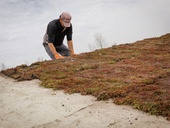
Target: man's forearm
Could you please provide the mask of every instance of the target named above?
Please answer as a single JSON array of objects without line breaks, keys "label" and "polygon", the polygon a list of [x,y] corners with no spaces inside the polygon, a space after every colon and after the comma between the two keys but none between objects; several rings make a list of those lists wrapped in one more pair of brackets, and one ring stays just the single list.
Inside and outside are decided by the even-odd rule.
[{"label": "man's forearm", "polygon": [[71,40],[69,41],[67,41],[68,46],[70,51],[71,51],[71,55],[75,55],[74,54],[73,41]]},{"label": "man's forearm", "polygon": [[53,55],[58,54],[56,50],[55,49],[54,45],[52,43],[48,43],[48,45]]},{"label": "man's forearm", "polygon": [[48,43],[48,45],[52,53],[56,59],[59,59],[64,58],[62,55],[61,57],[59,53],[57,53],[57,52],[53,44],[54,43]]}]

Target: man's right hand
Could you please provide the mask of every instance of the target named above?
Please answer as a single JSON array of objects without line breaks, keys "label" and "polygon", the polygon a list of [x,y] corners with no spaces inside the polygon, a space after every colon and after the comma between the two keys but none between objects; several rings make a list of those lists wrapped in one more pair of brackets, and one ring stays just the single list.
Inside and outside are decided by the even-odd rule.
[{"label": "man's right hand", "polygon": [[55,54],[55,58],[58,59],[64,58],[64,56],[60,56],[59,54]]}]

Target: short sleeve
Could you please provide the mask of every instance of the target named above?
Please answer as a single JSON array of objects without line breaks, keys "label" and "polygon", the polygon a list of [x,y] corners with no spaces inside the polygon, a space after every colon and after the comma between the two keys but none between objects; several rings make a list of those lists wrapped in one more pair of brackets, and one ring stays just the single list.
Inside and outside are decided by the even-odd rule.
[{"label": "short sleeve", "polygon": [[73,29],[72,24],[69,28],[67,35],[67,39],[68,41],[72,40],[72,35],[73,31],[72,27]]},{"label": "short sleeve", "polygon": [[49,42],[50,43],[54,43],[55,39],[55,26],[53,24],[49,23],[47,27],[48,43]]}]

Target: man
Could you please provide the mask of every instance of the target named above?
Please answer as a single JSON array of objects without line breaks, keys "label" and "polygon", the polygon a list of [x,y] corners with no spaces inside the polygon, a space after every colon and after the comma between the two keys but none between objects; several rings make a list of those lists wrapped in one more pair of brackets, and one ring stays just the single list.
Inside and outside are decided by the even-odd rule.
[{"label": "man", "polygon": [[[72,24],[70,23],[71,19],[72,18],[70,14],[66,12],[64,12],[60,15],[59,19],[56,19],[50,22],[47,27],[46,34],[44,36],[43,44],[46,51],[51,58],[51,59],[55,60],[56,59],[65,58],[63,57],[74,55],[73,43],[72,38]],[[66,36],[67,38],[67,43],[68,47],[66,47],[63,43],[64,37]]]}]

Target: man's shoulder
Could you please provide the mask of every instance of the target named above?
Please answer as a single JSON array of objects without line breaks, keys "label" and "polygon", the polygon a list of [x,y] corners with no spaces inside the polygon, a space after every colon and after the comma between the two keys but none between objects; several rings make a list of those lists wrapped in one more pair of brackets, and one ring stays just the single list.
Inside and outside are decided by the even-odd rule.
[{"label": "man's shoulder", "polygon": [[54,27],[58,27],[58,25],[59,19],[55,19],[51,21],[50,21],[48,25],[49,26]]}]

